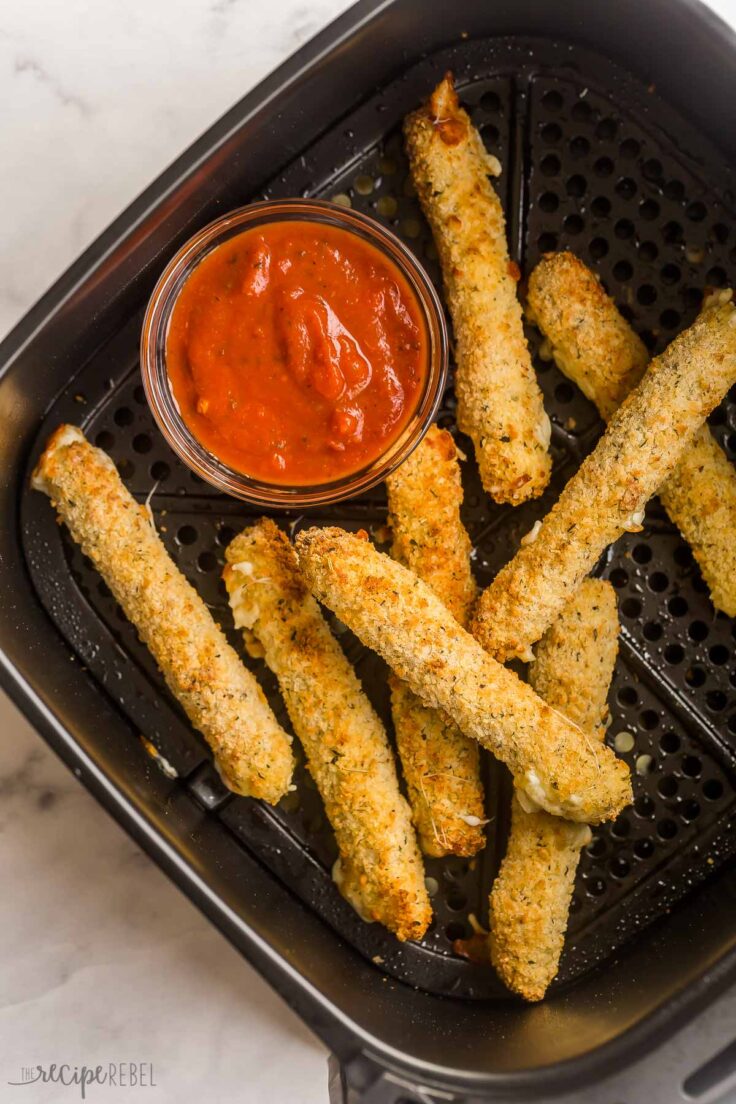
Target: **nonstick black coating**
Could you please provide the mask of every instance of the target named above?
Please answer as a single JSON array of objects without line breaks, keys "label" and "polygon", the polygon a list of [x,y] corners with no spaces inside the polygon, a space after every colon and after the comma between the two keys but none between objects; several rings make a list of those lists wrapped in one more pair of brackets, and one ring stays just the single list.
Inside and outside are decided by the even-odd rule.
[{"label": "nonstick black coating", "polygon": [[[504,169],[500,187],[507,214],[512,254],[526,274],[546,249],[571,248],[596,270],[652,351],[658,351],[695,316],[704,285],[725,285],[736,258],[736,225],[726,170],[647,88],[602,58],[556,43],[516,39],[466,43],[413,65],[311,146],[266,189],[265,196],[319,195],[352,205],[386,222],[412,247],[440,286],[436,252],[410,186],[399,123],[449,67],[456,75],[463,100]],[[634,806],[597,832],[582,858],[559,987],[600,966],[736,851],[734,769],[736,742],[736,631],[731,620],[715,612],[689,552],[655,500],[648,509],[644,533],[625,536],[598,566],[617,588],[624,635],[612,691],[609,742],[623,731],[633,733]],[[70,645],[132,723],[156,747],[205,809],[336,931],[381,970],[428,992],[476,999],[506,996],[490,967],[455,955],[452,943],[471,934],[470,915],[486,924],[488,890],[504,848],[509,787],[505,771],[486,759],[490,847],[476,860],[428,860],[436,918],[423,944],[400,945],[376,925],[362,925],[330,883],[335,847],[318,796],[301,762],[296,789],[275,810],[226,793],[210,764],[208,753],[165,690],[153,664],[91,566],[55,524],[46,499],[23,492],[23,549],[40,598]],[[124,479],[141,501],[150,495],[157,526],[174,557],[230,633],[231,620],[219,578],[225,544],[252,515],[247,507],[217,494],[180,465],[156,431],[141,388],[136,357],[139,316],[135,314],[55,400],[36,444],[62,419],[76,423],[113,456]],[[537,357],[536,364],[553,424],[554,482],[544,498],[516,510],[495,507],[481,491],[472,459],[465,466],[465,519],[473,539],[475,569],[483,585],[514,552],[521,537],[545,511],[602,429],[594,409],[554,367]],[[315,521],[367,528],[384,540],[385,496],[380,488],[357,501],[304,515],[280,514],[291,533]],[[377,707],[388,718],[384,668],[344,631],[340,637]],[[713,429],[730,457],[736,456],[736,402],[727,401],[712,417]],[[280,716],[284,712],[269,672],[254,665]],[[454,430],[454,397],[450,386],[438,421]]]}]

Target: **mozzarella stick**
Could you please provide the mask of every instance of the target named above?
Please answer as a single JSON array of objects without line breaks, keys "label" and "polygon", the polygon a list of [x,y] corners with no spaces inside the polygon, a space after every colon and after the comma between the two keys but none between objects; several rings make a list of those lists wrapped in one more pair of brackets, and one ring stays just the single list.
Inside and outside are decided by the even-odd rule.
[{"label": "mozzarella stick", "polygon": [[[390,523],[393,535],[392,556],[428,584],[460,624],[466,624],[477,591],[470,564],[471,543],[460,517],[462,486],[456,446],[451,434],[433,425],[410,457],[386,480]],[[419,841],[424,853],[433,856],[452,854],[467,856],[477,853],[484,845],[484,808],[477,742],[465,736],[444,714],[425,706],[406,684],[392,675],[390,679],[392,713],[397,745]]]},{"label": "mozzarella stick", "polygon": [[[559,369],[577,384],[607,421],[642,375],[648,361],[647,350],[609,298],[592,272],[572,253],[547,254],[532,272],[529,282],[528,313],[547,339],[553,357]],[[700,427],[673,471],[657,492],[667,513],[693,551],[715,606],[731,616],[736,616],[736,472],[706,425]],[[716,299],[729,300],[731,292],[715,293]]]},{"label": "mozzarella stick", "polygon": [[627,766],[543,701],[511,671],[494,661],[454,618],[429,588],[406,568],[376,551],[368,540],[335,528],[303,530],[296,542],[301,568],[313,593],[356,633],[365,645],[375,650],[427,705],[444,710],[465,734],[479,741],[510,768],[517,787],[524,791],[529,802],[576,821],[598,822],[615,816],[632,797]]},{"label": "mozzarella stick", "polygon": [[523,331],[522,312],[515,290],[520,271],[509,259],[503,210],[488,177],[502,172],[498,160],[486,152],[481,137],[460,105],[449,73],[433,92],[428,102],[405,120],[405,139],[413,181],[437,246],[455,336],[457,415],[458,427],[472,439],[483,485],[496,502],[517,504],[541,494],[549,480],[551,464],[549,454],[550,426]]},{"label": "mozzarella stick", "polygon": [[254,635],[263,647],[266,663],[276,675],[294,730],[304,749],[311,774],[320,793],[338,845],[339,857],[333,875],[342,893],[364,920],[381,922],[401,940],[421,938],[431,920],[431,908],[424,880],[424,872],[407,804],[401,793],[385,730],[303,580],[292,546],[273,521],[265,518],[236,537],[226,550],[227,565],[223,573],[236,626]]},{"label": "mozzarella stick", "polygon": [[[507,987],[530,1001],[541,1000],[558,970],[581,848],[591,839],[589,828],[537,811],[524,809],[522,794],[512,802],[512,823],[506,854],[490,895],[490,945],[492,962]],[[530,667],[530,684],[543,699],[597,739],[603,739],[607,714],[607,695],[616,660],[619,628],[615,593],[610,583],[587,578],[537,645],[535,662]]]},{"label": "mozzarella stick", "polygon": [[498,574],[477,604],[473,632],[492,655],[503,661],[515,656],[525,657],[596,562],[602,551],[625,531],[639,531],[646,504],[674,468],[709,412],[716,406],[736,379],[736,308],[728,301],[711,306],[650,365],[641,381],[612,416],[604,435],[567,485],[535,535]]},{"label": "mozzarella stick", "polygon": [[112,460],[101,450],[91,445],[77,428],[64,424],[52,435],[32,477],[33,486],[47,494],[76,542],[92,561],[160,667],[167,684],[195,728],[204,735],[214,754],[215,762],[226,785],[239,794],[261,798],[274,805],[289,788],[293,766],[290,738],[279,726],[255,677],[247,670],[214,621],[203,601],[174,564],[155,530],[146,507],[137,504],[120,479]]}]

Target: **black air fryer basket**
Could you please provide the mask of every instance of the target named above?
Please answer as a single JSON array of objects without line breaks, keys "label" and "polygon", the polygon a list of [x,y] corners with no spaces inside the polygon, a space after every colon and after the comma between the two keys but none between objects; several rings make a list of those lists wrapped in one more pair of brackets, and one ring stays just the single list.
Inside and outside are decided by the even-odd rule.
[{"label": "black air fryer basket", "polygon": [[[246,505],[221,496],[179,464],[154,427],[140,383],[136,353],[143,309],[161,268],[187,236],[217,215],[256,198],[304,195],[338,198],[394,227],[440,283],[435,251],[409,182],[400,124],[448,68],[489,149],[500,156],[511,252],[526,275],[543,251],[569,247],[594,268],[654,353],[695,317],[704,285],[725,286],[736,275],[735,104],[731,82],[736,40],[703,6],[681,0],[598,2],[368,0],[358,4],[236,106],[166,172],[79,260],[0,346],[0,490],[5,524],[0,531],[2,684],[84,783],[335,1051],[330,1090],[333,1102],[399,1104],[421,1101],[548,1100],[628,1104],[724,1099],[736,1064],[736,999],[727,992],[736,968],[736,624],[713,609],[691,554],[654,500],[643,533],[625,536],[597,567],[617,588],[624,633],[611,699],[611,739],[624,730],[633,734],[634,806],[597,831],[582,857],[561,973],[544,1004],[528,1008],[504,991],[490,967],[453,954],[452,943],[470,934],[469,916],[487,920],[487,894],[505,844],[509,783],[505,770],[486,762],[490,845],[478,860],[429,860],[436,920],[423,943],[400,945],[378,926],[362,924],[330,883],[335,846],[314,788],[300,763],[296,790],[274,809],[229,793],[105,585],[56,523],[46,498],[28,490],[28,473],[49,431],[62,421],[74,422],[111,455],[138,499],[151,498],[156,524],[174,558],[231,632],[220,576],[223,548],[252,514]],[[552,365],[536,360],[553,426],[554,479],[543,500],[514,510],[491,505],[468,464],[465,511],[479,581],[485,585],[551,503],[602,430],[594,409]],[[353,502],[283,519],[293,533],[306,524],[332,522],[382,535],[386,501],[380,488]],[[345,632],[340,638],[379,710],[386,711],[385,672],[377,659]],[[736,394],[710,420],[729,457],[736,458]],[[449,388],[438,420],[454,430],[454,397]],[[282,715],[273,677],[261,666],[257,674]]]}]

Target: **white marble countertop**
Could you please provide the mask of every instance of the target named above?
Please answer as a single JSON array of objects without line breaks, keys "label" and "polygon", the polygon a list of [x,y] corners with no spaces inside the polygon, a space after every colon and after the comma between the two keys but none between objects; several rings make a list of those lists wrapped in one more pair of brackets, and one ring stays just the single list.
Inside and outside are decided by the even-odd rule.
[{"label": "white marble countertop", "polygon": [[[153,1062],[156,1085],[143,1098],[149,1101],[324,1104],[326,1097],[325,1051],[300,1021],[88,795],[0,694],[0,918],[0,1101],[34,1104],[78,1098],[54,1086],[7,1087],[23,1064],[52,1061],[91,1065],[111,1061]],[[86,245],[183,149],[264,75],[350,4],[347,0],[192,0],[5,0],[0,13],[0,130],[3,165],[0,186],[0,335],[10,328]],[[736,0],[716,0],[710,5],[736,25]],[[104,1101],[130,1100],[129,1090],[105,1089]]]}]

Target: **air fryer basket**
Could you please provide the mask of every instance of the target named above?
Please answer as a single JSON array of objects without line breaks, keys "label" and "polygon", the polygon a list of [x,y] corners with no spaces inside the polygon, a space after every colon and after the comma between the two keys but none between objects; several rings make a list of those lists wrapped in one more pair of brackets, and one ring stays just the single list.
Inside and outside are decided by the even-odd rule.
[{"label": "air fryer basket", "polygon": [[[454,953],[453,944],[471,934],[470,916],[486,923],[488,890],[505,845],[509,783],[505,770],[485,760],[490,844],[478,860],[428,860],[436,919],[423,943],[400,945],[377,925],[363,925],[331,885],[335,845],[311,779],[299,762],[296,789],[274,809],[228,793],[213,768],[206,748],[163,687],[155,666],[93,568],[55,522],[46,499],[27,490],[27,473],[49,431],[64,419],[76,423],[114,458],[125,481],[141,501],[150,499],[157,527],[169,550],[236,643],[220,576],[225,545],[253,515],[246,504],[224,498],[179,464],[158,433],[146,405],[136,360],[143,297],[128,294],[125,260],[118,260],[115,321],[71,372],[44,395],[45,414],[28,436],[24,480],[16,491],[22,552],[37,597],[75,663],[68,678],[103,689],[97,709],[123,722],[114,770],[108,735],[77,740],[76,748],[101,758],[105,774],[134,801],[195,817],[198,874],[222,904],[226,894],[212,887],[213,864],[236,871],[254,860],[286,893],[287,908],[316,917],[319,944],[339,943],[362,961],[360,976],[389,983],[411,1018],[411,990],[462,1020],[472,1010],[474,1031],[486,1020],[518,1034],[517,1045],[539,1032],[544,1010],[523,1009],[505,992],[489,966]],[[242,159],[250,149],[244,111],[236,146],[232,131],[188,185],[199,198],[187,225],[167,233],[162,203],[147,230],[158,246],[149,268],[153,276],[183,235],[220,210],[255,198],[313,195],[336,199],[385,221],[409,244],[440,286],[436,254],[411,186],[401,140],[400,119],[452,68],[463,100],[488,145],[505,166],[500,186],[508,221],[511,252],[526,275],[544,250],[571,248],[596,270],[653,353],[660,351],[696,314],[704,285],[727,285],[736,255],[733,181],[720,153],[659,97],[656,85],[583,46],[536,36],[472,37],[456,22],[448,46],[419,58],[411,51],[398,72],[293,154],[271,183],[241,189],[237,174],[229,187],[215,187],[223,158]],[[598,569],[618,590],[623,642],[611,694],[610,742],[623,731],[633,734],[634,806],[595,833],[582,858],[562,968],[548,1000],[568,1032],[583,1009],[600,1011],[600,1001],[623,1002],[612,1017],[620,1031],[636,1018],[615,971],[649,943],[653,965],[671,913],[705,880],[727,871],[699,893],[701,903],[713,886],[734,885],[728,863],[736,851],[736,625],[713,608],[689,550],[654,500],[642,533],[626,536],[603,557]],[[535,358],[553,428],[554,478],[544,499],[515,510],[494,506],[482,492],[472,462],[465,465],[465,520],[473,540],[476,575],[485,585],[547,508],[602,430],[595,410],[549,362]],[[314,522],[368,529],[384,540],[385,498],[381,487],[358,500],[308,513],[279,515],[291,534]],[[363,1058],[333,1080],[334,1100],[430,1100],[366,1069]],[[387,717],[384,668],[344,629],[340,638],[378,709]],[[736,457],[736,394],[711,417],[713,430],[731,459]],[[524,1092],[523,1060],[494,1057],[487,1073],[499,1078],[497,1091]],[[548,1022],[538,1064],[577,1056],[572,1038],[556,1050]],[[257,674],[286,725],[272,675],[256,663]],[[197,850],[205,836],[228,849],[227,863]],[[449,386],[438,421],[454,431],[454,395]],[[278,950],[298,970],[299,941]],[[471,1078],[467,1049],[457,1044],[457,1062]],[[309,1005],[304,1014],[326,1036],[331,1033]],[[456,1080],[453,1099],[477,1099]],[[399,29],[410,3],[392,6]],[[493,1087],[490,1079],[477,1084],[478,1099]],[[72,692],[62,712],[75,713]]]}]

